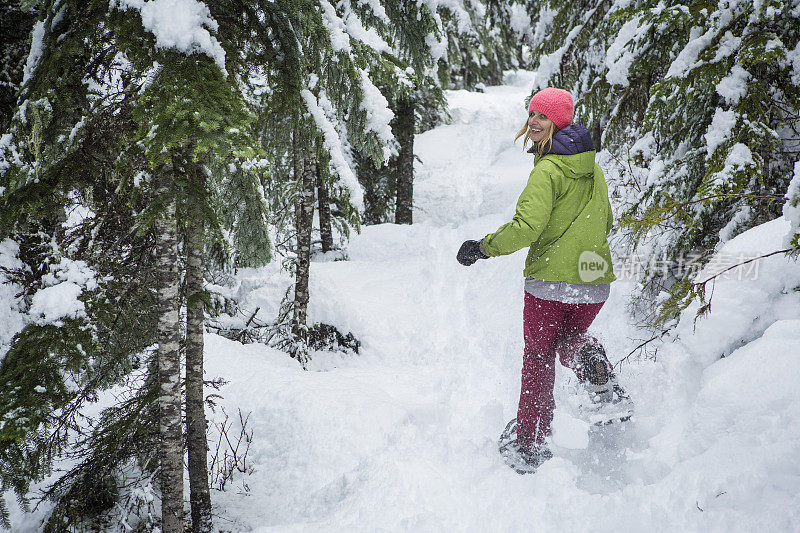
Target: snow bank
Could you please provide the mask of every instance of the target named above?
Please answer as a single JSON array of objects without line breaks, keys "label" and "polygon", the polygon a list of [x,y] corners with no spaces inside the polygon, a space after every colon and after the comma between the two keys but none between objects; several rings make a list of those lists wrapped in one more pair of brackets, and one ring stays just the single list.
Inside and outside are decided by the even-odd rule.
[{"label": "snow bank", "polygon": [[[707,283],[707,292],[711,299],[711,315],[693,322],[700,305],[697,301],[683,312],[678,331],[684,346],[701,361],[709,364],[719,358],[730,354],[735,349],[760,336],[772,323],[797,317],[800,306],[800,297],[794,288],[800,285],[800,269],[798,263],[782,253],[745,264]],[[783,217],[746,231],[725,243],[696,279],[702,281],[740,262],[782,249],[783,239],[789,228],[789,222]]]},{"label": "snow bank", "polygon": [[788,199],[784,205],[782,212],[785,219],[790,223],[789,228],[784,238],[783,245],[786,248],[796,233],[800,232],[800,161],[797,161],[794,166],[792,178],[787,189],[786,195]]}]

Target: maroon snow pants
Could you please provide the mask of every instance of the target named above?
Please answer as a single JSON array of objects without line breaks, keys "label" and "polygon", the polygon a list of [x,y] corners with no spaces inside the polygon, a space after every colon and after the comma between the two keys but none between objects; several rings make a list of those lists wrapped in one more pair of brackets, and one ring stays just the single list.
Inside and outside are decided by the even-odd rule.
[{"label": "maroon snow pants", "polygon": [[519,443],[525,446],[542,444],[551,432],[554,404],[553,390],[555,379],[556,353],[562,364],[574,370],[578,370],[577,354],[585,343],[598,341],[585,333],[605,302],[570,304],[537,298],[526,292],[523,311],[524,353],[522,371],[522,385],[517,417],[517,435]]}]

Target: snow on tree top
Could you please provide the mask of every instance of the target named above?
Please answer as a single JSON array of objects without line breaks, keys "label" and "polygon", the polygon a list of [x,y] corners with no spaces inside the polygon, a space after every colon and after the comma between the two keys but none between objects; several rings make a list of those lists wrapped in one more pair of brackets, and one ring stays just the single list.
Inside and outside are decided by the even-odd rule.
[{"label": "snow on tree top", "polygon": [[204,3],[197,0],[110,0],[111,7],[117,7],[123,10],[134,8],[140,12],[144,28],[155,36],[157,48],[173,48],[187,54],[198,52],[203,53],[211,57],[223,72],[227,74],[225,66],[225,53],[219,42],[210,32],[218,30],[218,23],[211,17],[209,9]]}]

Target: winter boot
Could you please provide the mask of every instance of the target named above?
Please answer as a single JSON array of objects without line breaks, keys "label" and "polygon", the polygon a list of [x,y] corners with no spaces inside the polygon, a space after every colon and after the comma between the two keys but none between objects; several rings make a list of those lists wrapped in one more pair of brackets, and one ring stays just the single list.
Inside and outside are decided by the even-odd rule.
[{"label": "winter boot", "polygon": [[630,399],[624,389],[619,385],[606,356],[603,346],[596,342],[588,342],[581,349],[579,353],[580,368],[579,377],[595,403],[616,403]]},{"label": "winter boot", "polygon": [[602,346],[596,342],[589,342],[581,348],[579,355],[580,366],[578,370],[578,376],[589,394],[592,404],[582,409],[591,422],[600,426],[615,422],[628,421],[633,414],[634,406],[626,392],[618,383]]}]

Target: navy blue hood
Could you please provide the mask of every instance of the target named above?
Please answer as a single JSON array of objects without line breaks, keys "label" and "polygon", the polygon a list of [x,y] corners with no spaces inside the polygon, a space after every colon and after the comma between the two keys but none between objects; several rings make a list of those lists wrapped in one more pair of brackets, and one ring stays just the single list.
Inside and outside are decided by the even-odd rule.
[{"label": "navy blue hood", "polygon": [[[573,123],[558,131],[553,135],[552,144],[546,148],[542,155],[554,154],[563,155],[575,155],[595,149],[593,143],[589,130],[581,124]],[[535,144],[528,152],[538,154]]]}]

